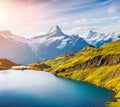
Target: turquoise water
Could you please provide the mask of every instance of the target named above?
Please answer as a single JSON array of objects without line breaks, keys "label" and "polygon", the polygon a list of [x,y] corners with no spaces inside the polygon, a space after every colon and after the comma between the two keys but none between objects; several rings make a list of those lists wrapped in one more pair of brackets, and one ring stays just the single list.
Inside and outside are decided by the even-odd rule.
[{"label": "turquoise water", "polygon": [[32,71],[28,70],[24,71],[13,71],[7,70],[9,71],[1,71],[0,74],[0,107],[105,107],[105,102],[108,101],[112,100],[113,96],[112,92],[105,89],[96,87],[87,83],[73,81],[68,79],[64,79],[59,77],[57,77],[49,73],[45,72]]}]

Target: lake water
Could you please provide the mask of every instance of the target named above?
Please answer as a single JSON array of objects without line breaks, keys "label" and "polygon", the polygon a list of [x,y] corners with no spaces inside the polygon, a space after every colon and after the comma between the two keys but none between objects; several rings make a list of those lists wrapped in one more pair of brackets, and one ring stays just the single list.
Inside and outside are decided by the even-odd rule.
[{"label": "lake water", "polygon": [[64,79],[59,77],[57,77],[52,74],[45,72],[41,72],[29,70],[23,71],[15,71],[10,70],[6,71],[0,71],[0,107],[105,107],[105,102],[108,101],[112,100],[113,96],[112,92],[105,89],[96,87],[92,85],[86,83],[73,81],[68,79]]}]

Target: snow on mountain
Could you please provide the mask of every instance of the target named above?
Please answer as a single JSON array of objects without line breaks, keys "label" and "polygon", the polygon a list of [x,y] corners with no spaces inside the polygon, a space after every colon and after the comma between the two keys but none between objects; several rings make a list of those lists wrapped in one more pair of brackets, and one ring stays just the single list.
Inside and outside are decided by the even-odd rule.
[{"label": "snow on mountain", "polygon": [[17,36],[11,33],[10,31],[6,30],[1,30],[0,32],[0,36],[10,41],[13,41],[17,43],[20,42],[21,43],[25,43],[26,44],[27,43],[27,39],[23,37]]},{"label": "snow on mountain", "polygon": [[36,62],[50,58],[55,57],[59,55],[63,54],[70,51],[73,52],[75,52],[89,44],[85,41],[85,40],[81,38],[77,35],[67,35],[62,32],[59,26],[54,26],[56,27],[51,28],[48,33],[44,34],[45,35],[40,35],[30,39],[28,39],[21,37],[13,35],[11,32],[7,31],[0,31],[0,48],[3,48],[4,50],[0,52],[0,57],[5,58],[9,58],[9,59],[14,61],[18,63],[27,64],[32,62]]},{"label": "snow on mountain", "polygon": [[53,36],[51,35],[56,36],[65,35],[61,30],[59,26],[57,25],[56,27],[52,27],[47,34]]},{"label": "snow on mountain", "polygon": [[74,52],[82,48],[87,45],[88,45],[88,43],[77,35],[67,35],[62,32],[59,26],[54,26],[56,27],[52,27],[49,31],[49,32],[43,35],[38,36],[31,39],[28,43],[28,44],[32,49],[32,50],[38,58],[40,60],[51,58],[62,54],[69,51]]},{"label": "snow on mountain", "polygon": [[90,31],[87,36],[84,37],[84,38],[89,44],[100,47],[101,46],[109,42],[110,42],[120,39],[120,33],[114,33],[116,32],[108,33],[109,34],[95,32],[91,30]]},{"label": "snow on mountain", "polygon": [[6,36],[2,35],[0,35],[0,50],[1,48],[0,54],[0,58],[6,58],[11,60],[17,63],[25,64],[31,61],[33,61],[34,58],[35,60],[34,54],[31,49],[27,44],[27,43],[22,42],[18,42],[22,39],[19,39],[17,42],[16,37],[14,41],[14,39],[9,37],[10,38],[6,38]]},{"label": "snow on mountain", "polygon": [[88,35],[86,37],[82,38],[78,35],[72,34],[74,35],[67,35],[63,33],[59,26],[54,26],[56,27],[52,27],[46,34],[37,36],[33,38],[29,39],[28,39],[14,35],[10,32],[5,30],[4,31],[0,31],[0,48],[4,50],[2,51],[0,51],[0,57],[3,58],[7,58],[17,63],[27,64],[33,62],[38,62],[47,59],[52,58],[58,56],[67,52],[75,52],[84,47],[88,45],[88,43],[95,46],[101,46],[109,42],[120,39],[120,33],[107,33],[109,34],[95,32],[91,30],[90,31]]}]

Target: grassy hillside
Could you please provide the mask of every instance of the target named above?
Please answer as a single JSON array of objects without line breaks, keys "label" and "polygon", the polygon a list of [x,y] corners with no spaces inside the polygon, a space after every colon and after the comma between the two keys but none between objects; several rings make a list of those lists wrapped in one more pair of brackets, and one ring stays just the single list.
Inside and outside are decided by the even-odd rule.
[{"label": "grassy hillside", "polygon": [[[48,69],[46,70],[54,68],[60,65],[74,56],[74,54],[70,52],[68,52],[58,57],[50,59],[51,60],[46,60],[42,62],[34,63],[33,63],[29,65],[31,68],[31,69],[38,70],[42,70],[47,68]],[[51,67],[52,67],[53,68],[51,68]]]},{"label": "grassy hillside", "polygon": [[[79,81],[84,81],[89,82],[98,86],[107,88],[115,91],[116,93],[115,97],[117,98],[116,102],[111,102],[107,103],[107,106],[110,107],[120,107],[120,40],[119,40],[107,44],[99,48],[96,48],[88,46],[74,54],[66,56],[67,55],[63,55],[59,57],[44,61],[43,63],[49,66],[50,66],[47,70],[59,76],[61,76],[65,78],[68,78]],[[35,63],[32,67],[34,70],[34,65],[36,65]],[[39,65],[38,68],[39,69],[40,69]]]},{"label": "grassy hillside", "polygon": [[17,64],[7,59],[0,59],[0,70],[5,70],[9,69],[13,66],[16,66],[21,64]]}]

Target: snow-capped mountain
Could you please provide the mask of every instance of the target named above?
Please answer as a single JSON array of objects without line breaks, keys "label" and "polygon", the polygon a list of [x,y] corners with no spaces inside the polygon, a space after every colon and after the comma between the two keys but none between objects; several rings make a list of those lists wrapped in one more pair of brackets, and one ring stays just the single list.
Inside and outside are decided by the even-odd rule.
[{"label": "snow-capped mountain", "polygon": [[28,42],[29,46],[33,49],[32,50],[38,58],[38,61],[50,58],[55,57],[69,51],[73,52],[77,51],[87,45],[88,45],[88,43],[77,35],[67,35],[63,33],[59,27],[60,26],[56,26],[56,27],[51,28],[47,34],[41,35],[33,38]]},{"label": "snow-capped mountain", "polygon": [[90,30],[89,34],[85,37],[84,38],[89,44],[99,47],[109,42],[110,42],[120,39],[120,33],[114,33],[116,32],[108,33],[109,34],[95,32],[91,30]]},{"label": "snow-capped mountain", "polygon": [[27,43],[27,39],[23,37],[17,36],[11,33],[10,31],[6,30],[1,30],[0,32],[0,36],[10,41],[13,41],[17,43],[17,42],[21,43],[19,42],[23,43]]},{"label": "snow-capped mountain", "polygon": [[77,35],[67,35],[63,33],[59,27],[60,26],[57,26],[50,29],[49,32],[44,35],[40,35],[30,39],[28,39],[21,37],[13,35],[11,32],[7,31],[0,31],[0,48],[4,50],[2,51],[0,51],[0,57],[3,58],[7,58],[11,60],[16,62],[17,63],[27,64],[28,63],[35,62],[43,60],[50,58],[55,57],[69,51],[73,52],[77,51],[87,45],[89,44],[85,41],[85,40],[81,38]]},{"label": "snow-capped mountain", "polygon": [[0,58],[7,58],[11,60],[16,62],[17,63],[28,63],[28,61],[33,61],[34,58],[35,60],[34,54],[31,49],[28,45],[27,43],[27,39],[25,39],[21,37],[16,36],[11,33],[8,31],[0,31],[0,50],[1,48],[0,54]]}]

